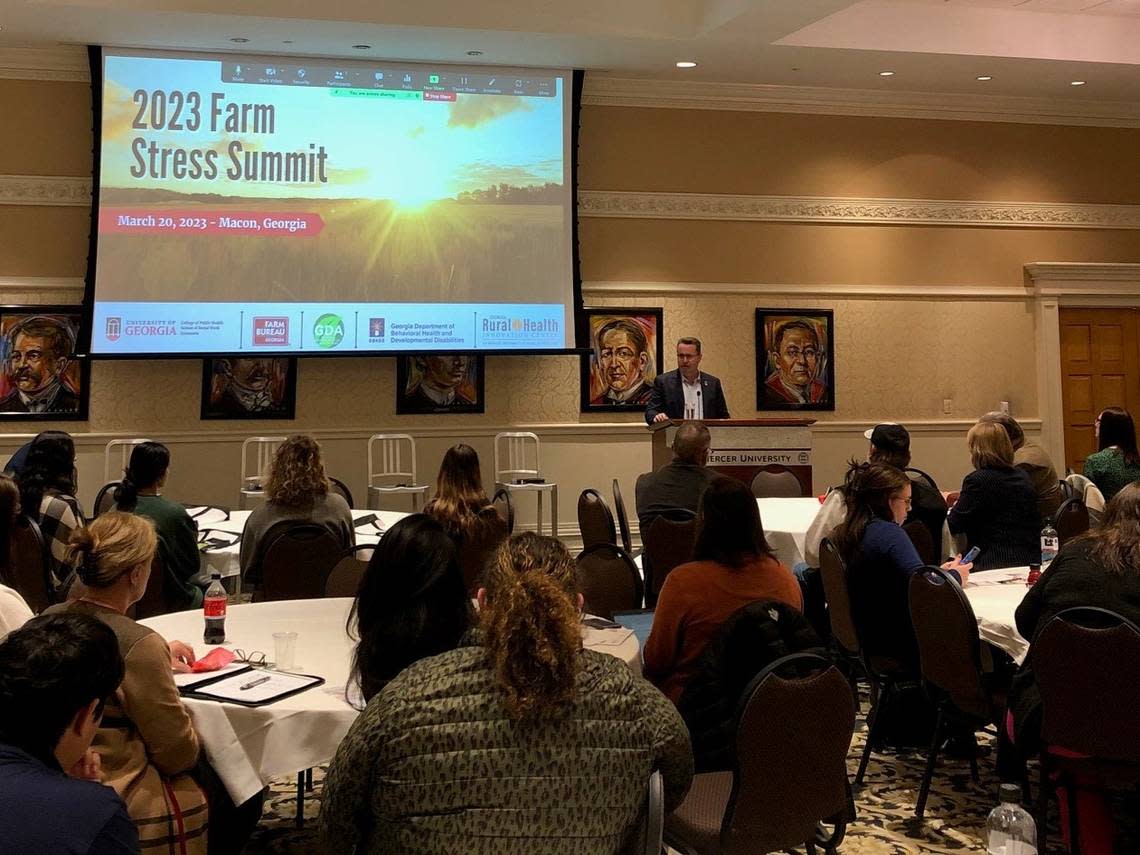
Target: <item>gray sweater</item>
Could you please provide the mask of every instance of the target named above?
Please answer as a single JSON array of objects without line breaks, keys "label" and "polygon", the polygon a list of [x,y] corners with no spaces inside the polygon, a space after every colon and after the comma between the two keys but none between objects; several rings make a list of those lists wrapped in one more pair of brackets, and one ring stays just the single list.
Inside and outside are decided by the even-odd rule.
[{"label": "gray sweater", "polygon": [[240,566],[243,579],[247,577],[249,569],[259,563],[268,545],[264,539],[274,524],[285,521],[292,521],[317,524],[325,527],[347,547],[355,544],[351,513],[346,501],[340,495],[329,493],[317,498],[311,507],[296,507],[267,502],[254,510],[247,521],[242,534],[240,549]]}]

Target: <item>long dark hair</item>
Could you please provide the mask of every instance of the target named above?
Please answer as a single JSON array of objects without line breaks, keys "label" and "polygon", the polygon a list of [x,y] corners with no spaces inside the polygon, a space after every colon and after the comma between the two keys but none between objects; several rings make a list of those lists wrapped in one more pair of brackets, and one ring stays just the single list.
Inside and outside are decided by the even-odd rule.
[{"label": "long dark hair", "polygon": [[164,477],[169,467],[170,456],[169,449],[162,443],[147,441],[134,446],[123,479],[114,491],[114,499],[118,510],[131,512],[137,505],[139,490],[153,487]]},{"label": "long dark hair", "polygon": [[881,463],[862,463],[851,461],[844,481],[843,490],[846,507],[846,518],[835,530],[831,539],[845,560],[850,564],[857,554],[867,527],[874,519],[893,520],[889,499],[909,483],[908,476],[896,467]]},{"label": "long dark hair", "polygon": [[694,560],[711,561],[731,567],[738,567],[759,557],[774,557],[765,537],[756,501],[750,489],[741,482],[722,476],[711,481],[699,500],[693,556]]},{"label": "long dark hair", "polygon": [[1092,542],[1091,555],[1093,559],[1111,573],[1120,574],[1140,572],[1140,483],[1134,482],[1122,488],[1106,505],[1103,519],[1099,527],[1090,531],[1083,539]]},{"label": "long dark hair", "polygon": [[9,475],[3,474],[0,478],[0,567],[6,567],[10,560],[10,549],[12,529],[21,510],[20,493],[15,481]]},{"label": "long dark hair", "polygon": [[70,434],[60,431],[45,431],[36,436],[30,447],[25,465],[17,477],[24,514],[37,518],[44,493],[50,490],[56,490],[62,494],[74,495],[77,488],[75,474],[75,446]]},{"label": "long dark hair", "polygon": [[472,621],[472,607],[466,591],[453,542],[438,522],[423,514],[414,514],[399,521],[385,533],[369,561],[348,618],[347,631],[360,637],[352,659],[349,685],[358,682],[366,702],[406,667],[423,658],[454,649]]},{"label": "long dark hair", "polygon": [[1120,451],[1127,465],[1140,465],[1140,454],[1137,449],[1135,429],[1133,418],[1127,410],[1117,407],[1108,407],[1100,414],[1099,447],[1100,451],[1116,446]]},{"label": "long dark hair", "polygon": [[424,509],[426,513],[441,523],[452,536],[464,537],[470,535],[478,519],[480,511],[490,504],[483,487],[478,453],[469,445],[461,443],[449,449],[442,460],[436,483],[436,494]]}]

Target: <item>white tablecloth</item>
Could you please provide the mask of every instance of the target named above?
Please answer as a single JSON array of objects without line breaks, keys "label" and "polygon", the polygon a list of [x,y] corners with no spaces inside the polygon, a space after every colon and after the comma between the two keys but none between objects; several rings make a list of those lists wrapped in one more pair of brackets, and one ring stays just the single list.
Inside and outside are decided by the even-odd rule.
[{"label": "white tablecloth", "polygon": [[[226,620],[227,648],[264,652],[271,661],[274,654],[273,632],[292,631],[297,633],[295,671],[324,677],[325,685],[256,709],[205,700],[185,699],[207,757],[238,805],[258,792],[273,778],[297,772],[329,761],[358,713],[344,698],[353,644],[345,629],[351,598],[254,603],[230,606]],[[201,643],[204,624],[200,611],[173,613],[140,621],[167,639],[189,642],[199,657],[214,649]],[[619,657],[640,675],[640,653],[637,640],[629,630],[601,630],[583,628],[586,647]]]},{"label": "white tablecloth", "polygon": [[1019,567],[971,573],[964,591],[973,609],[978,622],[981,638],[1008,653],[1018,664],[1022,663],[1028,651],[1029,642],[1018,633],[1015,624],[1015,611],[1027,592],[1026,582],[1028,567]]},{"label": "white tablecloth", "polygon": [[804,561],[806,535],[821,506],[817,497],[802,498],[757,498],[762,526],[768,543],[780,561],[790,568]]},{"label": "white tablecloth", "polygon": [[[201,579],[208,582],[211,573],[219,573],[226,578],[240,575],[239,557],[240,553],[240,537],[252,510],[236,510],[230,512],[229,519],[225,519],[224,512],[212,509],[195,518],[201,536],[209,539],[226,540],[228,545],[211,547],[201,554]],[[355,509],[351,511],[354,520],[375,515],[380,528],[368,522],[356,530],[355,536],[357,545],[377,543],[384,530],[409,514],[402,512]],[[192,515],[197,508],[192,508],[188,510]]]}]

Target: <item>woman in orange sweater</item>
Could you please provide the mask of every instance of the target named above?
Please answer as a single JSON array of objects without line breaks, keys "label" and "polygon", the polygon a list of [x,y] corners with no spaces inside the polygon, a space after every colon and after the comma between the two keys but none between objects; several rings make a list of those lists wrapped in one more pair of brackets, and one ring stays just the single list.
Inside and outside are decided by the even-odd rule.
[{"label": "woman in orange sweater", "polygon": [[699,503],[693,561],[676,567],[667,577],[659,596],[651,631],[643,652],[645,676],[674,702],[678,701],[704,650],[728,617],[747,604],[762,600],[780,601],[802,610],[802,592],[790,569],[776,559],[765,539],[755,498],[745,484],[729,478],[716,478],[708,485]]}]

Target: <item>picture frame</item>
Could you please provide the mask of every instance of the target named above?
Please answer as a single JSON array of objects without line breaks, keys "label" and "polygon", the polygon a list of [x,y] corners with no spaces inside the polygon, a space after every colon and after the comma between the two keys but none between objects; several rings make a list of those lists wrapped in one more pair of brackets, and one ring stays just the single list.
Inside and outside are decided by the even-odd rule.
[{"label": "picture frame", "polygon": [[87,420],[89,405],[90,361],[76,355],[76,343],[79,339],[83,307],[71,305],[0,305],[0,401],[0,418],[12,421],[40,421]]},{"label": "picture frame", "polygon": [[244,419],[267,420],[291,420],[295,418],[297,363],[296,357],[254,357],[240,355],[205,358],[203,364],[200,419],[205,420],[225,420]]},{"label": "picture frame", "polygon": [[757,308],[755,323],[756,349],[756,395],[758,411],[831,411],[835,410],[834,355],[834,311],[829,309],[771,309]]},{"label": "picture frame", "polygon": [[664,367],[663,337],[663,308],[595,307],[582,310],[591,353],[580,358],[580,412],[645,412],[654,380]]},{"label": "picture frame", "polygon": [[396,415],[485,413],[485,356],[475,354],[452,354],[424,353],[424,354],[397,356],[396,403]]}]

